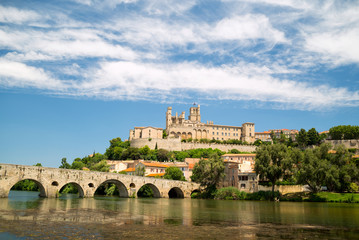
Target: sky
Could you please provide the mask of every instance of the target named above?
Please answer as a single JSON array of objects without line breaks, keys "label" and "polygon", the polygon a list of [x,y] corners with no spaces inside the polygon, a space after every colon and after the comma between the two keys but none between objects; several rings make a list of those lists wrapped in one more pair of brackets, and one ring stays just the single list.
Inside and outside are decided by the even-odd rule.
[{"label": "sky", "polygon": [[168,106],[172,106],[174,112],[188,112],[193,103],[201,104],[202,121],[212,121],[216,124],[240,126],[243,122],[253,122],[257,132],[272,129],[309,129],[314,127],[321,132],[337,125],[359,125],[359,2],[347,0],[342,1],[282,0],[107,0],[20,1],[16,0],[1,0],[0,8],[0,163],[32,165],[40,162],[45,167],[58,167],[65,156],[70,164],[76,157],[83,157],[94,152],[104,153],[112,138],[120,137],[124,140],[128,138],[129,130],[137,126],[151,126],[165,128],[165,113]]}]

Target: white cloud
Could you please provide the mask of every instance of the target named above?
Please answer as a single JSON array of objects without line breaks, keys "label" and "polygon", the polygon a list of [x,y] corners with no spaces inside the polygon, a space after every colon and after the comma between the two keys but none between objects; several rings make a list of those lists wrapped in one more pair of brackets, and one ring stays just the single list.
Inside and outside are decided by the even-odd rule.
[{"label": "white cloud", "polygon": [[249,65],[210,67],[194,63],[168,64],[149,64],[130,62],[103,62],[99,70],[93,73],[94,78],[90,78],[86,81],[79,84],[78,93],[80,95],[94,96],[103,98],[120,99],[143,99],[153,101],[159,101],[165,99],[172,98],[176,99],[175,94],[189,92],[195,92],[203,98],[235,100],[249,100],[269,102],[280,104],[294,108],[304,110],[322,109],[340,106],[359,106],[359,92],[351,92],[343,88],[333,88],[328,86],[322,85],[317,86],[288,80],[281,80],[270,76],[270,71],[264,72],[262,68],[253,65]]},{"label": "white cloud", "polygon": [[207,29],[207,34],[214,37],[219,40],[236,40],[259,39],[264,39],[269,41],[280,42],[286,42],[285,38],[284,33],[277,30],[272,27],[267,17],[263,15],[252,15],[248,14],[243,16],[237,16],[230,18],[225,18],[218,22],[213,30]]},{"label": "white cloud", "polygon": [[20,10],[16,8],[12,7],[4,7],[0,5],[0,22],[7,23],[14,23],[18,24],[35,21],[40,19],[41,17],[39,14],[33,11],[29,10]]},{"label": "white cloud", "polygon": [[0,59],[0,85],[7,87],[34,87],[39,89],[56,90],[63,90],[66,88],[63,82],[52,78],[49,74],[44,71],[43,69],[30,66],[22,63]]},{"label": "white cloud", "polygon": [[9,59],[19,59],[18,54],[22,54],[25,58],[24,60],[40,60],[66,58],[101,57],[107,57],[119,59],[131,60],[137,58],[136,53],[129,48],[116,44],[109,43],[96,33],[85,29],[75,31],[63,29],[65,30],[45,32],[31,30],[29,31],[6,31],[0,30],[0,46],[4,48],[9,48],[17,51],[17,53],[12,53],[8,54]]}]

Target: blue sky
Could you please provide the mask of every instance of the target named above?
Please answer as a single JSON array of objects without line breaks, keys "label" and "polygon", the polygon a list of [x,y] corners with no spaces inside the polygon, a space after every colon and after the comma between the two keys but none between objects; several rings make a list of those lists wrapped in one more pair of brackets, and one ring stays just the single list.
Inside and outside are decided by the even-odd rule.
[{"label": "blue sky", "polygon": [[59,167],[62,157],[67,157],[70,163],[75,157],[83,157],[95,151],[103,153],[109,144],[109,140],[116,137],[128,138],[129,130],[135,126],[165,127],[165,110],[170,105],[178,112],[187,111],[193,102],[201,104],[202,118],[219,124],[240,125],[244,122],[255,122],[257,131],[279,128],[298,129],[315,127],[319,132],[341,124],[358,125],[359,107],[359,3],[354,1],[256,0],[224,0],[220,1],[200,0],[181,1],[169,0],[126,0],[10,1],[2,0],[0,7],[0,162],[31,165],[39,162],[48,167]]}]

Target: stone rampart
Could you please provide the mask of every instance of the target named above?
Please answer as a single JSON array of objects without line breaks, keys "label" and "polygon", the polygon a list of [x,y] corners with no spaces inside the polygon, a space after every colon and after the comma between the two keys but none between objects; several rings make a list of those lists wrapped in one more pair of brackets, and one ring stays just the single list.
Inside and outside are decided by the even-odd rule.
[{"label": "stone rampart", "polygon": [[245,145],[229,144],[225,144],[205,143],[181,143],[181,150],[187,150],[199,148],[210,148],[214,149],[216,148],[222,151],[228,152],[229,151],[233,149],[237,149],[238,151],[245,152],[253,152],[256,150],[256,146],[250,145]]},{"label": "stone rampart", "polygon": [[180,138],[171,138],[167,139],[135,139],[131,141],[131,147],[141,148],[147,145],[151,149],[155,149],[157,143],[157,149],[165,149],[169,151],[180,151],[193,149],[200,148],[210,148],[214,149],[216,148],[222,151],[228,152],[229,150],[236,149],[242,152],[253,152],[256,150],[256,146],[250,145],[225,144],[205,143],[181,142]]},{"label": "stone rampart", "polygon": [[349,140],[325,140],[325,143],[330,143],[334,146],[342,144],[347,148],[354,148],[359,149],[359,139],[353,139]]}]

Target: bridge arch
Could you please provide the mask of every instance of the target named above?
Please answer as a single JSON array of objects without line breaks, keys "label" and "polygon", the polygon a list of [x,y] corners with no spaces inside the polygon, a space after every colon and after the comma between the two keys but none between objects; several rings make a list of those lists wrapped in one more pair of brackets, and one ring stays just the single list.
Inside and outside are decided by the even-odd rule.
[{"label": "bridge arch", "polygon": [[61,191],[66,185],[70,184],[76,187],[78,191],[79,198],[83,198],[84,196],[84,191],[83,189],[78,183],[74,182],[68,182],[64,184],[59,188],[59,192],[61,192]]},{"label": "bridge arch", "polygon": [[97,189],[102,185],[110,183],[115,184],[119,192],[119,197],[125,197],[123,198],[129,197],[128,191],[125,185],[120,181],[116,179],[111,179],[107,180],[98,185],[99,186],[95,189],[95,193]]},{"label": "bridge arch", "polygon": [[182,190],[181,189],[177,187],[174,187],[170,189],[168,193],[168,197],[171,198],[184,198],[184,194]]},{"label": "bridge arch", "polygon": [[8,192],[6,192],[6,196],[8,196],[11,189],[18,183],[22,181],[28,180],[32,181],[36,184],[39,189],[39,196],[42,197],[47,197],[47,193],[45,189],[44,184],[39,181],[32,178],[23,178],[25,179],[21,179],[13,182],[8,185],[10,185],[9,189],[5,190]]},{"label": "bridge arch", "polygon": [[150,187],[151,191],[152,189],[153,197],[156,198],[161,198],[161,194],[159,190],[155,185],[151,183],[147,183],[147,184],[142,185],[137,192],[137,197],[139,197],[138,194],[139,190],[143,187],[146,186]]}]

